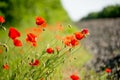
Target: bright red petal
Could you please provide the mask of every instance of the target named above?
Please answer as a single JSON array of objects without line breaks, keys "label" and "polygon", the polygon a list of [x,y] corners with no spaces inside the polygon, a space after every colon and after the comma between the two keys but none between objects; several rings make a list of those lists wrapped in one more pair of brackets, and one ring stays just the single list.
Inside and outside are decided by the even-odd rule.
[{"label": "bright red petal", "polygon": [[15,39],[18,37],[20,37],[20,32],[14,28],[12,27],[10,27],[9,32],[9,34],[8,34],[10,38]]}]

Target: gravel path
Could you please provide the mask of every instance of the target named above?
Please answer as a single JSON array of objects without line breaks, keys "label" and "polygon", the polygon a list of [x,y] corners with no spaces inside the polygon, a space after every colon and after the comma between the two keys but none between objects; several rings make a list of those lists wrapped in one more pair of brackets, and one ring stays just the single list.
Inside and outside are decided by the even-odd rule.
[{"label": "gravel path", "polygon": [[90,36],[86,39],[84,43],[85,43],[85,47],[90,50],[94,57],[93,58],[87,65],[88,68],[92,68],[96,70],[95,71],[99,72],[103,70],[107,67],[111,68],[114,73],[116,73],[118,71],[117,75],[120,79],[119,75],[120,77],[120,18],[115,18],[117,19],[100,19],[94,20],[82,21],[78,23],[76,23],[79,28],[88,28],[90,32]]}]

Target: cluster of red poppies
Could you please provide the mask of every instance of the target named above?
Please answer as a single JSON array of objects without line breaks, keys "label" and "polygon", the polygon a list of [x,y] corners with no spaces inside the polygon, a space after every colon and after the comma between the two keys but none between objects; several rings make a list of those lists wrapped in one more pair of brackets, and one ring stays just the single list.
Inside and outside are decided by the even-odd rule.
[{"label": "cluster of red poppies", "polygon": [[[74,47],[78,45],[80,40],[81,40],[86,37],[89,33],[88,29],[82,29],[81,31],[77,32],[74,33],[74,34],[66,36],[67,37],[61,38],[60,36],[56,36],[58,40],[62,40],[64,44],[65,45],[69,47]],[[9,29],[9,33],[8,34],[9,38],[11,38],[13,42],[14,46],[19,47],[23,46],[22,41],[18,38],[21,37],[21,33],[15,28],[14,27],[10,27]],[[38,33],[42,31],[42,28],[43,30],[46,26],[46,21],[41,17],[36,17],[36,25],[39,27],[35,28],[34,27],[35,32],[39,32]],[[28,34],[27,32],[26,42],[30,43],[32,45],[30,46],[36,47],[37,45],[37,40],[38,36],[35,34],[31,32],[29,32]],[[55,51],[56,50],[58,53],[61,49],[58,45],[55,50],[54,48],[50,47],[46,48],[46,53],[51,54],[53,54]],[[31,66],[38,66],[40,65],[40,61],[37,59],[35,59],[29,62],[30,67]],[[69,77],[73,80],[80,80],[79,76],[74,74],[73,74]],[[8,70],[9,68],[9,66],[6,62],[3,66],[3,69]],[[5,21],[4,17],[2,16],[0,16],[0,22],[2,25]],[[106,73],[111,73],[112,70],[110,68],[106,68]],[[63,31],[63,27],[59,26],[57,26],[57,30],[58,29],[61,31]]]},{"label": "cluster of red poppies", "polygon": [[9,32],[9,34],[8,34],[11,39],[12,39],[15,46],[18,47],[22,46],[22,42],[18,39],[17,38],[21,36],[19,31],[12,27],[10,27]]},{"label": "cluster of red poppies", "polygon": [[40,63],[38,59],[36,59],[28,64],[32,65],[30,66],[38,66]]},{"label": "cluster of red poppies", "polygon": [[82,31],[74,33],[74,35],[70,35],[65,37],[63,40],[64,44],[67,46],[72,46],[73,47],[79,44],[79,40],[84,39],[82,38],[86,38],[84,37],[89,34],[88,29],[83,29]]},{"label": "cluster of red poppies", "polygon": [[[21,35],[21,34],[16,28],[12,27],[9,28],[9,34],[8,32],[9,39],[10,37],[13,41],[14,46],[19,47],[23,46],[22,41],[18,39]],[[37,36],[36,35],[32,33],[28,33],[27,36],[26,41],[31,43],[33,47],[34,45],[34,48],[37,44],[36,45],[37,40]],[[40,17],[36,17],[36,24],[42,28],[46,26],[46,23],[44,19]],[[28,64],[32,65],[30,66],[38,66],[40,62],[38,62],[40,61],[36,59]],[[0,22],[2,25],[5,21],[4,17],[2,16],[0,16]],[[9,65],[8,64],[4,64],[3,67],[6,71],[7,70],[9,69]],[[51,50],[52,52],[51,48],[50,48],[46,50],[46,52],[51,53],[52,53]]]},{"label": "cluster of red poppies", "polygon": [[[88,33],[88,30],[86,29],[82,30],[81,32],[77,32],[73,35],[69,36],[66,36],[63,40],[64,44],[67,46],[74,46],[78,45],[78,40],[80,40],[85,37],[85,35],[89,34]],[[18,38],[21,37],[21,33],[15,28],[14,27],[10,27],[9,29],[9,33],[8,34],[9,38],[11,38],[13,42],[14,46],[19,47],[23,46],[22,41]],[[28,34],[27,32],[26,42],[30,43],[32,46],[36,47],[37,45],[37,35],[31,32],[29,32]],[[41,30],[42,29],[46,27],[46,22],[43,18],[39,17],[36,17],[36,25],[40,28],[38,28],[40,32]],[[37,59],[32,60],[29,64],[29,65],[34,66],[38,66],[40,63],[41,62]],[[46,49],[46,53],[51,54],[55,53],[54,52],[54,49],[51,47],[49,47]],[[1,15],[0,17],[0,23],[4,23],[5,21],[5,20]],[[8,68],[9,70],[9,65],[7,64],[5,64],[4,63],[3,68],[7,70]],[[56,49],[56,51],[60,51],[60,47],[57,46]],[[63,30],[63,28],[61,27],[58,28],[61,30]],[[70,77],[73,78],[74,78],[74,76]],[[35,30],[37,29],[36,27]]]}]

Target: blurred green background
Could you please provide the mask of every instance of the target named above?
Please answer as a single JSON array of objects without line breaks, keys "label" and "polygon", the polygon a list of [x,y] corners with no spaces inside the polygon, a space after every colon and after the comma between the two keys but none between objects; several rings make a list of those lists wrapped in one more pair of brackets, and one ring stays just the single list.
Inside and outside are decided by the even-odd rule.
[{"label": "blurred green background", "polygon": [[25,27],[28,26],[33,26],[35,21],[35,17],[37,16],[41,16],[48,22],[46,23],[52,24],[56,22],[62,22],[60,23],[65,22],[63,23],[67,22],[71,21],[70,20],[66,12],[63,8],[60,2],[60,0],[26,0],[28,1],[24,0],[0,0],[0,15],[4,16],[6,20],[6,24],[9,25],[15,26],[14,25]]},{"label": "blurred green background", "polygon": [[[25,27],[30,26],[34,26],[35,17],[37,16],[41,16],[48,22],[46,23],[52,24],[57,22],[66,23],[70,23],[71,20],[70,19],[68,16],[67,12],[64,9],[61,3],[61,0],[26,0],[28,1],[22,0],[0,0],[0,15],[4,16],[6,20],[6,23],[4,24],[15,26],[17,26],[15,25]],[[110,5],[106,7],[102,10],[98,12],[93,12],[89,13],[89,14],[81,19],[82,20],[94,19],[103,18],[113,18],[120,17],[120,5]]]}]

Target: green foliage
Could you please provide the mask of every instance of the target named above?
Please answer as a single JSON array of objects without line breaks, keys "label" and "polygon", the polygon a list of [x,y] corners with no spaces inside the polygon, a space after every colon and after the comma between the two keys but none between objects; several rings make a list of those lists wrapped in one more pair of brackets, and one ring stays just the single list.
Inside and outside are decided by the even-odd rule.
[{"label": "green foliage", "polygon": [[98,12],[94,12],[87,14],[89,15],[81,19],[84,20],[92,19],[105,18],[115,18],[120,17],[120,5],[116,5],[114,6],[109,6],[105,7],[102,11]]},{"label": "green foliage", "polygon": [[[51,30],[49,26],[43,29],[45,30],[43,31],[42,32],[43,28],[41,27],[43,26],[35,28],[37,27],[27,29],[23,28],[22,29],[20,32],[21,35],[17,35],[17,33],[19,33],[18,29],[14,29],[14,28],[7,30],[5,31],[7,32],[2,32],[2,29],[0,32],[3,35],[0,40],[0,80],[44,80],[63,80],[62,77],[64,75],[61,70],[60,70],[64,63],[64,62],[66,63],[70,62],[69,65],[72,63],[69,60],[71,60],[71,61],[75,60],[81,62],[78,64],[75,62],[72,64],[78,66],[85,64],[83,63],[89,59],[89,55],[85,54],[86,53],[87,53],[79,44],[73,45],[72,40],[73,40],[73,36],[75,36],[76,28],[69,25],[62,27],[64,26],[59,25],[59,27],[63,28],[62,30],[58,28],[58,25],[52,27],[55,29]],[[60,35],[63,38],[67,39],[68,34],[69,35],[72,35],[71,40],[67,40],[70,44],[71,45],[66,45],[65,40],[63,39],[58,39],[57,40],[56,35]],[[19,40],[22,42],[17,43],[17,44],[21,43],[22,45],[21,46],[17,46],[14,41],[15,40]],[[31,42],[37,44],[37,46],[35,46],[31,45]],[[28,37],[29,31],[30,29],[30,34],[32,34],[32,36]],[[51,48],[52,49],[52,53],[47,49]],[[3,27],[4,27],[1,23],[0,28]],[[81,56],[87,56],[80,59]],[[76,39],[78,38],[74,37],[75,40],[78,40]],[[83,50],[79,51],[81,47],[82,49]],[[13,39],[13,36],[17,37]],[[33,40],[34,38],[34,41],[30,41]],[[68,60],[67,60],[68,58],[70,59]],[[84,62],[81,61],[84,60]],[[67,75],[70,76],[70,75],[71,74]],[[28,32],[25,31],[27,30]],[[33,32],[38,32],[36,33]],[[28,41],[29,39],[29,43]],[[76,56],[75,54],[76,52]]]},{"label": "green foliage", "polygon": [[[32,25],[33,21],[31,21],[35,19],[35,16],[41,16],[45,18],[47,22],[48,23],[52,24],[56,22],[56,21],[61,22],[69,22],[69,18],[68,18],[67,14],[62,7],[61,3],[60,5],[60,0],[26,0],[28,1],[24,0],[1,0],[0,3],[0,15],[6,16],[5,17],[7,22],[8,21],[9,21],[8,24],[10,23],[10,25],[16,25],[16,24],[20,26],[24,24],[24,26],[28,26],[33,25],[33,23]],[[27,25],[26,23],[27,21]]]}]

